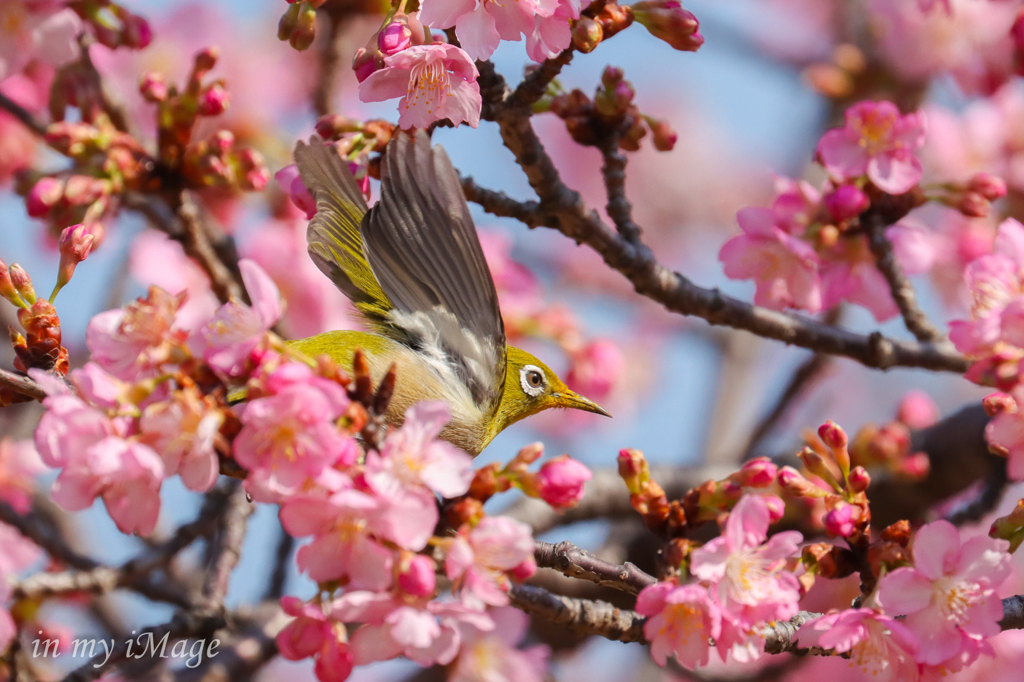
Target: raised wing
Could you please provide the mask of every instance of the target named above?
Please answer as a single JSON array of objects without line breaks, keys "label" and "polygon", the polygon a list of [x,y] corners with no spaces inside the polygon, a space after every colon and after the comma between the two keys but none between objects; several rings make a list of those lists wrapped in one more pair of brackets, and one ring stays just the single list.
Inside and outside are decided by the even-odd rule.
[{"label": "raised wing", "polygon": [[476,404],[486,411],[498,408],[504,383],[506,366],[505,336],[495,287],[455,171],[442,147],[431,148],[428,136],[422,130],[411,134],[398,132],[388,145],[381,164],[381,199],[362,220],[361,233],[370,266],[393,309],[389,315],[390,322],[407,335],[405,340],[441,366],[454,369],[459,379],[469,388]]},{"label": "raised wing", "polygon": [[377,281],[365,255],[359,226],[367,210],[366,201],[347,165],[333,148],[314,136],[308,145],[300,141],[296,146],[294,157],[303,182],[316,201],[317,213],[310,223],[307,232],[308,251],[313,261],[352,302],[374,327],[380,328],[387,324],[387,316],[392,306]]}]

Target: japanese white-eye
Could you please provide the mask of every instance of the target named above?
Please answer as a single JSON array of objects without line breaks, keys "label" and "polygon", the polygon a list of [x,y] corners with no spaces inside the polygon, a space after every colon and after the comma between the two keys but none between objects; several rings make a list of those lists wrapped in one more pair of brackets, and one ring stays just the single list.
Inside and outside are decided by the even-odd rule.
[{"label": "japanese white-eye", "polygon": [[357,348],[365,353],[374,381],[379,381],[393,363],[397,370],[396,390],[385,419],[398,426],[407,407],[422,400],[443,401],[451,407],[452,419],[440,436],[475,456],[500,432],[515,422],[549,408],[571,408],[611,416],[598,405],[570,390],[550,368],[528,352],[507,345],[495,287],[456,173],[442,147],[432,147],[426,132],[397,132],[382,155],[380,201],[370,209],[348,166],[333,149],[315,136],[308,145],[300,142],[294,153],[301,178],[316,201],[317,213],[307,228],[308,253],[319,268],[351,300],[370,332],[334,331],[289,343],[310,356],[326,354],[341,366],[351,366]]}]

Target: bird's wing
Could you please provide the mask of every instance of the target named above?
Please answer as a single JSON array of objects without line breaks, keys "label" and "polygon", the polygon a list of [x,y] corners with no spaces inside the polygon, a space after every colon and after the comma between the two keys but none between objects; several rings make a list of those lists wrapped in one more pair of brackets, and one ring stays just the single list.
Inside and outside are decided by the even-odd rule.
[{"label": "bird's wing", "polygon": [[396,332],[400,331],[406,337],[402,340],[423,353],[425,357],[447,368],[454,368],[459,379],[468,387],[476,404],[486,411],[498,408],[504,384],[506,367],[505,335],[496,290],[462,191],[458,176],[441,146],[432,149],[427,134],[419,130],[415,134],[397,133],[384,152],[381,168],[381,199],[362,220],[361,231],[369,263],[384,293],[394,306],[389,316]]},{"label": "bird's wing", "polygon": [[307,232],[308,251],[315,264],[353,303],[373,327],[380,328],[387,324],[387,316],[392,306],[373,273],[365,255],[359,225],[367,211],[366,201],[346,163],[342,160],[333,148],[314,136],[308,145],[300,141],[296,146],[294,157],[302,180],[316,202],[317,214],[309,224]]}]

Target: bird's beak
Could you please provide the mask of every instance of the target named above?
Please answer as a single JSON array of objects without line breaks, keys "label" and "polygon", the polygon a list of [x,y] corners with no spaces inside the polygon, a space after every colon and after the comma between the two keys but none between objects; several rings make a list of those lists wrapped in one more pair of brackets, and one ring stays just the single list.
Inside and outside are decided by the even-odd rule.
[{"label": "bird's beak", "polygon": [[610,418],[613,416],[604,409],[592,401],[570,390],[566,390],[560,394],[560,400],[564,407],[575,409],[602,415]]}]

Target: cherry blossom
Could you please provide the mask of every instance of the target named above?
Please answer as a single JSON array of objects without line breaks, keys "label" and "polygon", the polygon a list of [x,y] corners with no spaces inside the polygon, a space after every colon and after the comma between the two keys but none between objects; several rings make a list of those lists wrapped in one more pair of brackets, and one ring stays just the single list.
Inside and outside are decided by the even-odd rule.
[{"label": "cherry blossom", "polygon": [[665,667],[669,655],[674,655],[680,665],[691,670],[707,664],[711,648],[709,640],[717,640],[721,633],[721,615],[719,607],[711,600],[706,589],[698,585],[678,585],[668,582],[660,582],[643,589],[637,597],[636,612],[648,618],[644,624],[644,633],[650,643],[651,656],[659,666]]},{"label": "cherry blossom", "polygon": [[908,191],[920,181],[923,172],[921,163],[914,153],[924,144],[925,121],[922,113],[902,115],[893,103],[884,102],[860,102],[846,110],[846,127],[828,131],[822,138],[817,148],[818,157],[829,172],[844,180],[853,180],[865,175],[882,190],[892,194],[901,194]]},{"label": "cherry blossom", "polygon": [[139,426],[144,438],[162,457],[167,475],[180,474],[183,482],[189,489],[202,492],[211,488],[216,481],[219,471],[219,464],[214,445],[217,434],[224,420],[224,415],[216,409],[213,401],[204,397],[194,388],[187,388],[175,393],[170,400],[148,405],[143,412]]},{"label": "cherry blossom", "polygon": [[532,646],[525,649],[517,649],[516,645],[526,634],[529,623],[528,617],[522,612],[510,607],[491,609],[489,613],[495,625],[492,631],[484,631],[465,621],[460,625],[461,639],[460,653],[452,665],[449,682],[543,682],[546,678],[549,649],[543,645]]},{"label": "cherry blossom", "polygon": [[1017,481],[1024,480],[1024,415],[1019,408],[1024,402],[1024,387],[1017,386],[1008,397],[1003,394],[995,394],[1009,399],[1012,408],[1001,411],[986,425],[985,436],[987,442],[1008,456],[1007,473],[1011,480]]},{"label": "cherry blossom", "polygon": [[[549,1],[521,0],[511,3],[490,2],[486,0],[426,0],[422,5],[419,18],[426,26],[441,29],[454,27],[459,42],[472,60],[489,59],[501,40],[520,41],[522,33],[530,33],[533,29],[533,18],[538,15],[548,17],[552,15],[553,7],[548,7]],[[569,22],[563,21],[567,33]]]},{"label": "cherry blossom", "polygon": [[6,0],[0,6],[0,81],[19,71],[31,60],[38,59],[57,67],[76,59],[80,51],[76,38],[81,28],[81,22],[75,13],[58,0]]},{"label": "cherry blossom", "polygon": [[296,207],[305,212],[306,218],[311,219],[315,216],[317,209],[315,201],[302,181],[296,165],[292,164],[283,168],[274,175],[275,179],[281,188]]},{"label": "cherry blossom", "polygon": [[503,606],[508,604],[506,572],[522,570],[523,565],[533,566],[534,544],[530,528],[521,522],[505,517],[486,517],[474,528],[456,538],[449,548],[445,563],[446,574],[453,584],[462,602],[472,608],[483,609],[486,605]]},{"label": "cherry blossom", "polygon": [[328,618],[319,604],[305,603],[293,596],[284,596],[280,601],[283,612],[295,618],[275,638],[282,657],[293,661],[311,657],[316,659],[314,670],[317,677],[321,682],[344,682],[353,670],[353,656],[347,643],[344,625]]},{"label": "cherry blossom", "polygon": [[475,128],[479,124],[482,101],[476,80],[479,74],[473,61],[462,49],[451,45],[436,43],[427,45],[417,45],[384,58],[385,67],[369,75],[359,86],[359,96],[362,101],[373,102],[401,97],[399,104],[399,125],[403,128],[425,128],[435,121],[447,118],[457,125],[464,122]]},{"label": "cherry blossom", "polygon": [[0,439],[0,499],[6,502],[19,513],[26,514],[31,507],[32,495],[35,489],[35,477],[46,469],[32,441],[28,440],[15,440],[5,437]]},{"label": "cherry blossom", "polygon": [[822,297],[817,269],[818,256],[809,244],[791,235],[778,226],[776,217],[770,208],[750,207],[737,212],[737,221],[745,234],[734,237],[724,244],[718,255],[727,276],[736,279],[754,279],[758,287],[754,299],[757,304],[776,309],[794,307],[816,312],[822,308]]},{"label": "cherry blossom", "polygon": [[958,530],[948,521],[940,520],[923,526],[918,532],[913,545],[914,567],[899,568],[881,578],[878,590],[877,601],[888,613],[907,614],[904,624],[919,640],[918,662],[934,665],[957,656],[978,640],[998,634],[1001,630],[997,622],[1003,618],[1003,604],[994,591],[1010,573],[1010,556],[1007,552],[1008,541],[981,536],[974,537],[962,543]]},{"label": "cherry blossom", "polygon": [[898,621],[873,609],[861,608],[832,613],[805,622],[795,636],[801,647],[819,646],[825,649],[834,649],[836,653],[851,652],[851,663],[879,682],[916,682],[919,677],[918,667],[914,659],[918,647],[916,638],[910,630]]},{"label": "cherry blossom", "polygon": [[[527,55],[536,62],[541,62],[546,59],[555,57],[571,44],[571,21],[579,18],[582,4],[581,0],[559,0],[553,12],[549,17],[538,11],[533,17],[533,26],[528,30],[524,31],[526,37]],[[545,4],[550,4],[550,0],[545,0]]]}]

